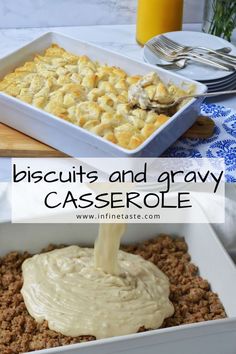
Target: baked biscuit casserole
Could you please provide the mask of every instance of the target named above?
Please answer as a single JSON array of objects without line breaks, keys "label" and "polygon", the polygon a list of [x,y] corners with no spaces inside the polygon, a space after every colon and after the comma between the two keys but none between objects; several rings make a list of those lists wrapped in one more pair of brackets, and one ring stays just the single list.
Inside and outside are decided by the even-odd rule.
[{"label": "baked biscuit casserole", "polygon": [[144,82],[141,93],[146,99],[153,100],[163,103],[169,102],[187,92],[173,85],[166,86],[155,73],[148,74],[147,78],[140,76],[130,76],[120,68],[100,64],[91,60],[86,56],[77,56],[54,44],[45,51],[44,55],[36,55],[33,61],[26,62],[23,66],[16,68],[14,72],[7,75],[0,81],[0,91],[17,98],[25,102],[81,127],[115,144],[127,149],[134,149],[144,142],[152,133],[168,120],[174,112],[163,112],[166,114],[159,114],[154,111],[145,109],[145,104],[141,104],[141,109],[131,100],[132,88],[140,82]]}]

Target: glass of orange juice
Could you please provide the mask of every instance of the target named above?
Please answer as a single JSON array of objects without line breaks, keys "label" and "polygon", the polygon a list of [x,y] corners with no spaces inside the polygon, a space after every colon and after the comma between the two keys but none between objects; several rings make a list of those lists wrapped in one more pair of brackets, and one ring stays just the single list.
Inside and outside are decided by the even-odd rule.
[{"label": "glass of orange juice", "polygon": [[182,30],[183,6],[184,0],[138,0],[137,17],[136,35],[136,39],[139,44],[143,45],[150,39],[156,35],[167,32]]}]

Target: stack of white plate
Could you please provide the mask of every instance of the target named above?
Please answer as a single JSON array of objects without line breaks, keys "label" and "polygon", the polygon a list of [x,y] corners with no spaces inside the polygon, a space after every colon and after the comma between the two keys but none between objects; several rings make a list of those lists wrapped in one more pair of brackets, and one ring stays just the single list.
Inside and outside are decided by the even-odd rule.
[{"label": "stack of white plate", "polygon": [[217,92],[221,91],[232,90],[236,88],[236,72],[226,75],[222,76],[216,79],[208,80],[202,80],[200,81],[206,85],[207,85],[209,93],[210,92]]},{"label": "stack of white plate", "polygon": [[[216,92],[235,89],[236,87],[236,71],[225,71],[213,68],[209,66],[202,64],[189,61],[185,68],[177,71],[180,74],[194,80],[204,83],[208,88],[208,92]],[[231,49],[230,55],[236,56],[236,47],[227,41],[221,38],[211,35],[200,32],[181,31],[175,32],[166,33],[165,36],[181,44],[189,46],[201,46],[213,49],[218,49],[226,47]],[[152,64],[169,64],[156,56],[145,46],[144,49],[144,60]]]}]

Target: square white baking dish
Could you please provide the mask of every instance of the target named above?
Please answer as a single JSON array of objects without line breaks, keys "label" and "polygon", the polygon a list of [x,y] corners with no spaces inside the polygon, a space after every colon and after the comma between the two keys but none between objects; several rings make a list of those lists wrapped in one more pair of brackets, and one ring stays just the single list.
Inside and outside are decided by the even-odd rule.
[{"label": "square white baking dish", "polygon": [[[155,132],[142,144],[134,150],[128,150],[118,146],[79,127],[12,97],[0,93],[0,105],[1,109],[0,122],[4,123],[73,157],[94,157],[98,156],[103,157],[117,156],[121,157],[138,156],[159,156],[183,134],[195,121],[198,116],[202,99],[194,99],[189,102],[181,109],[167,122]],[[55,43],[73,53],[80,55],[87,55],[92,59],[115,66],[119,66],[129,74],[145,74],[151,71],[155,71],[163,79],[165,83],[172,82],[177,85],[185,84],[194,84],[196,88],[196,93],[204,93],[207,89],[205,85],[199,83],[148,64],[139,62],[100,47],[68,37],[58,33],[49,32],[0,60],[0,78],[2,78],[8,73],[13,71],[16,67],[33,58],[36,53],[41,53],[53,43]]]},{"label": "square white baking dish", "polygon": [[[163,329],[154,330],[147,332],[112,338],[33,352],[37,354],[116,354],[120,353],[127,354],[199,354],[235,354],[236,340],[236,268],[209,225],[205,224],[158,224],[130,224],[123,241],[129,243],[140,241],[155,236],[161,232],[184,236],[189,247],[189,252],[193,261],[199,268],[201,276],[209,281],[213,291],[218,293],[228,315],[228,319],[217,320]],[[36,252],[50,243],[58,244],[63,243],[71,244],[75,243],[92,245],[97,234],[97,224],[63,225],[36,224],[19,224],[1,223],[0,228],[0,256],[12,250],[27,250]]]}]

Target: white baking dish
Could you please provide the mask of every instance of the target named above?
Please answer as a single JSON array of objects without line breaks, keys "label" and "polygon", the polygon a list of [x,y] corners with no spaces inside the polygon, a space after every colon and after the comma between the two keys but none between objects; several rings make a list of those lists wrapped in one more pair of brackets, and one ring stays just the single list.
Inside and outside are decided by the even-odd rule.
[{"label": "white baking dish", "polygon": [[[147,139],[144,143],[134,150],[127,150],[109,142],[81,128],[34,107],[10,96],[0,93],[0,102],[1,110],[0,121],[71,156],[77,157],[116,156],[124,157],[133,156],[159,156],[183,134],[195,121],[199,113],[200,105],[203,99],[193,99],[180,110],[167,122]],[[179,86],[184,82],[188,84],[195,84],[196,88],[196,93],[204,93],[207,89],[205,85],[193,81],[176,74],[163,70],[154,66],[133,60],[121,55],[94,45],[87,43],[56,33],[49,32],[38,38],[32,42],[1,59],[0,60],[0,79],[4,76],[26,61],[32,59],[36,53],[41,53],[54,42],[67,50],[79,55],[87,54],[92,60],[98,60],[99,62],[121,67],[129,74],[145,74],[151,71],[156,71],[165,82],[172,82]]]},{"label": "white baking dish", "polygon": [[[116,354],[120,353],[127,354],[171,354],[235,354],[236,342],[236,268],[210,227],[206,224],[171,224],[167,225],[163,224],[158,225],[148,224],[129,225],[127,234],[124,241],[129,243],[143,240],[156,235],[161,232],[185,236],[193,262],[199,266],[201,276],[209,281],[213,290],[218,293],[228,315],[227,319],[211,321],[195,324],[182,325],[177,327],[155,330],[147,332],[95,341],[91,342],[32,352],[40,354],[78,354]],[[24,250],[37,251],[50,243],[69,243],[92,244],[97,234],[97,225],[93,224],[68,225],[16,224],[5,223],[0,225],[0,256],[11,250]]]}]

